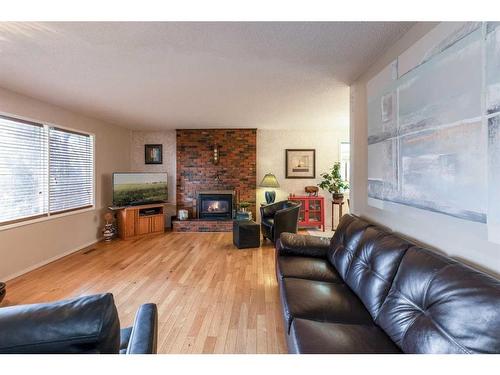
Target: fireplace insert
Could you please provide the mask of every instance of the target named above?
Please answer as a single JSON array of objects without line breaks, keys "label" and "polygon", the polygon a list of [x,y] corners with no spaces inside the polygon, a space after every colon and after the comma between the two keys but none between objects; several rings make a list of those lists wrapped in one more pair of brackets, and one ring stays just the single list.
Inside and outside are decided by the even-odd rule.
[{"label": "fireplace insert", "polygon": [[232,219],[233,201],[233,192],[200,192],[198,195],[198,218],[203,219],[224,220],[228,220]]}]

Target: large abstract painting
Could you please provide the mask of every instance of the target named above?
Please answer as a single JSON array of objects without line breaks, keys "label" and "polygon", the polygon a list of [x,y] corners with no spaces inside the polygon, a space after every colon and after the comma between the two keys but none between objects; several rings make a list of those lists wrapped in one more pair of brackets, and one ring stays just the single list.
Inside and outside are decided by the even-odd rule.
[{"label": "large abstract painting", "polygon": [[488,161],[489,169],[488,182],[489,190],[488,195],[489,199],[488,220],[488,231],[489,239],[494,242],[500,243],[500,177],[500,114],[496,114],[495,116],[488,119]]},{"label": "large abstract painting", "polygon": [[[394,77],[382,72],[379,77],[375,77],[368,90],[368,195],[371,200],[386,201],[436,212],[480,223],[495,223],[500,230],[500,200],[495,199],[500,195],[500,139],[498,132],[500,116],[500,23],[465,22],[453,29],[450,25],[443,24],[440,40],[426,41],[431,48],[423,53],[420,45],[411,56],[412,50],[404,56],[404,69]],[[436,30],[435,35],[439,35],[440,30]]]},{"label": "large abstract painting", "polygon": [[487,114],[492,114],[500,111],[500,22],[491,22],[487,24],[486,31],[486,69],[485,73],[486,91],[486,110]]}]

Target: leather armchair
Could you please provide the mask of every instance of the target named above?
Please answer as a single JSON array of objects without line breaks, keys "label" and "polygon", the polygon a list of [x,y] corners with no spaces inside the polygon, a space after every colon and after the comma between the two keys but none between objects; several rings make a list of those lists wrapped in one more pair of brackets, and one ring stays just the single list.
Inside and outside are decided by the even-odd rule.
[{"label": "leather armchair", "polygon": [[141,306],[137,313],[133,327],[126,328],[121,330],[118,315],[112,294],[105,294],[86,296],[74,299],[55,302],[16,306],[0,308],[0,353],[11,354],[78,354],[82,353],[95,354],[156,354],[157,334],[157,308],[155,304],[146,304]]},{"label": "leather armchair", "polygon": [[281,233],[287,232],[290,233],[296,233],[298,228],[298,220],[300,207],[300,203],[291,201],[280,201],[260,208],[261,214],[261,227],[264,239],[267,238],[274,242],[280,238]]}]

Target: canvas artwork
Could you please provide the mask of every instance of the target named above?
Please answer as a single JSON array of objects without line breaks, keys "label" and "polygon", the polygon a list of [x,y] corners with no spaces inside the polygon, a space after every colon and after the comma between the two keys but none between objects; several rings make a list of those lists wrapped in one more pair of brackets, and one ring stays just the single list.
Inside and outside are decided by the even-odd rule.
[{"label": "canvas artwork", "polygon": [[487,207],[486,174],[486,159],[484,151],[486,147],[486,139],[482,130],[482,123],[478,121],[438,129],[426,130],[401,137],[400,159],[401,165],[401,202],[410,205],[474,221],[485,223]]},{"label": "canvas artwork", "polygon": [[488,232],[490,241],[500,243],[500,206],[499,202],[500,192],[500,114],[498,114],[488,119],[488,163],[489,167],[488,184],[489,188],[488,197],[490,203],[488,209]]},{"label": "canvas artwork", "polygon": [[390,138],[377,142],[368,145],[368,194],[370,197],[384,200],[396,200],[398,196],[398,180],[397,157],[397,139],[393,138]]},{"label": "canvas artwork", "polygon": [[500,243],[500,146],[500,22],[488,22],[486,29],[486,63],[485,74],[486,96],[485,111],[488,116],[487,124],[488,128],[488,211],[487,216],[489,241]]},{"label": "canvas artwork", "polygon": [[485,74],[486,90],[486,110],[487,114],[492,114],[500,111],[500,22],[490,22],[487,24],[486,37],[486,70]]},{"label": "canvas artwork", "polygon": [[145,164],[162,164],[162,144],[146,144],[145,147]]},{"label": "canvas artwork", "polygon": [[435,45],[410,69],[406,58],[404,74],[393,79],[385,79],[385,85],[381,85],[379,77],[376,90],[370,90],[368,97],[368,196],[373,199],[407,205],[480,223],[495,223],[500,230],[500,202],[497,198],[500,192],[500,141],[498,131],[500,117],[491,115],[500,111],[500,23],[483,23],[471,22],[467,23]]},{"label": "canvas artwork", "polygon": [[315,178],[315,150],[311,149],[286,149],[286,163],[285,167],[286,171],[286,178]]}]

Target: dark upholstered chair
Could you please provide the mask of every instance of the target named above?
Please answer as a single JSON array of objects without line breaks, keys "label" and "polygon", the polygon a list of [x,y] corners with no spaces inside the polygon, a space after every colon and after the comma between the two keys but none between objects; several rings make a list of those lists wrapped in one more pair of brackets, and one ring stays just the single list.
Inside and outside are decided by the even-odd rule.
[{"label": "dark upholstered chair", "polygon": [[293,233],[297,232],[300,203],[291,201],[280,201],[260,208],[261,214],[261,226],[263,237],[269,239],[273,242],[280,238],[280,234],[286,232]]},{"label": "dark upholstered chair", "polygon": [[145,304],[140,307],[136,315],[134,326],[120,330],[120,323],[112,294],[104,294],[87,296],[63,301],[0,308],[0,354],[78,354],[82,353],[95,354],[155,354],[157,342],[157,308],[155,304]]}]

